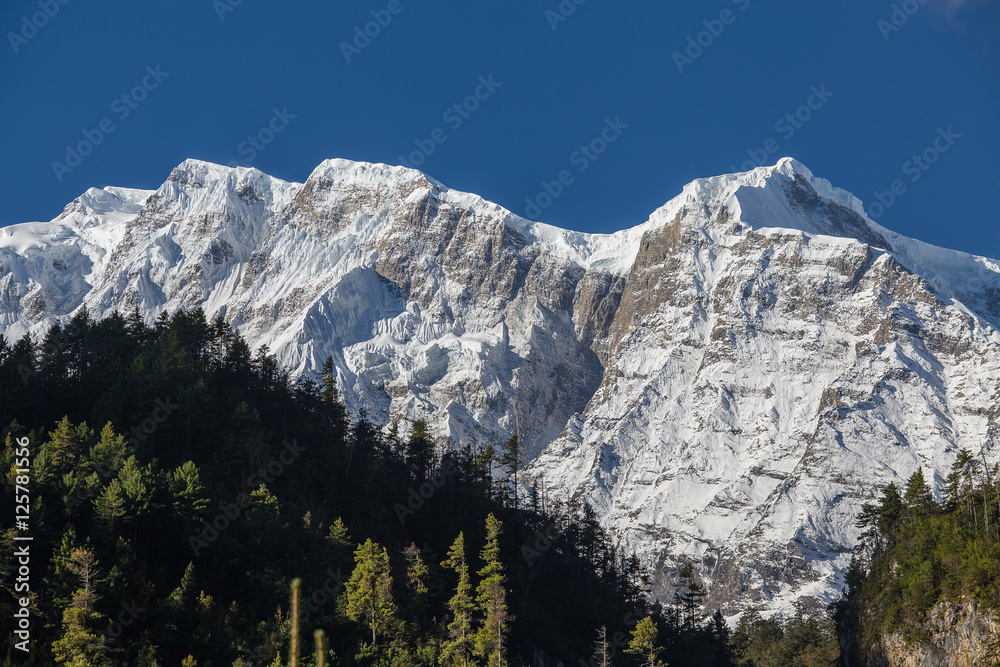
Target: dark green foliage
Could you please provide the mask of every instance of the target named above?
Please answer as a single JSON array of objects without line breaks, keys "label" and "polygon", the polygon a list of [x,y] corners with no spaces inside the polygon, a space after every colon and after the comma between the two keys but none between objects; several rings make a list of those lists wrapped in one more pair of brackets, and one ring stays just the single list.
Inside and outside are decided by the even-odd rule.
[{"label": "dark green foliage", "polygon": [[[384,435],[362,416],[349,419],[337,389],[333,359],[326,360],[318,383],[306,377],[294,382],[264,347],[253,355],[241,337],[219,318],[209,324],[200,310],[161,317],[149,327],[135,313],[94,322],[84,313],[49,331],[43,343],[0,341],[0,412],[4,443],[0,464],[11,470],[16,437],[31,438],[34,665],[53,665],[57,652],[65,664],[126,665],[283,665],[293,633],[288,596],[291,580],[301,576],[297,637],[325,629],[322,657],[330,665],[532,665],[537,655],[575,665],[593,658],[596,628],[602,628],[607,664],[627,665],[622,653],[642,617],[645,656],[679,665],[731,666],[731,637],[720,615],[702,619],[703,588],[692,568],[682,574],[675,611],[649,604],[639,559],[619,551],[588,505],[521,503],[499,476],[509,473],[516,486],[524,452],[515,438],[501,448],[452,448],[434,441],[425,423],[413,423],[404,442],[395,427]],[[873,532],[909,525],[906,513],[885,503],[873,510]],[[12,516],[13,476],[1,477],[0,512]],[[798,624],[783,628],[780,641],[808,648]],[[956,483],[956,505],[969,510],[966,487]],[[86,583],[80,578],[82,554],[94,556]],[[13,597],[0,595],[0,612],[11,618]],[[0,532],[0,546],[11,552],[13,530]],[[905,512],[916,504],[907,494]]]},{"label": "dark green foliage", "polygon": [[[408,426],[408,439],[378,431],[362,416],[350,420],[340,401],[331,360],[316,383],[306,377],[294,383],[264,347],[255,354],[221,318],[209,323],[198,309],[144,324],[136,313],[93,322],[85,313],[51,329],[42,343],[0,341],[0,414],[4,421],[0,461],[9,471],[14,462],[13,438],[31,437],[35,664],[54,664],[53,646],[101,665],[269,664],[286,657],[291,633],[287,593],[292,578],[301,577],[301,633],[326,630],[328,664],[441,664],[443,650],[459,662],[470,657],[481,628],[488,623],[503,646],[481,644],[484,652],[513,664],[530,662],[536,652],[571,663],[591,658],[594,628],[606,625],[609,638],[630,631],[636,617],[649,614],[638,563],[617,551],[589,507],[549,507],[547,512],[515,507],[514,498],[492,478],[499,471],[494,448],[441,449],[421,422]],[[348,590],[359,545],[369,544],[380,572],[390,569],[386,614],[357,622],[350,619]],[[106,568],[91,581],[93,595],[82,605],[72,555],[83,548]],[[722,656],[713,633],[699,625],[698,634],[680,650]],[[13,477],[1,480],[0,512],[12,516]],[[676,643],[683,630],[663,628],[660,639]],[[10,617],[12,595],[0,598],[0,611]],[[12,531],[0,533],[2,546],[10,552]]]},{"label": "dark green foliage", "polygon": [[784,623],[774,618],[764,619],[756,610],[752,609],[743,614],[731,640],[736,664],[742,666],[747,665],[755,667],[832,667],[839,664],[841,655],[837,636],[832,621],[806,616],[800,612]]},{"label": "dark green foliage", "polygon": [[658,657],[660,650],[656,641],[659,633],[654,620],[650,615],[640,620],[635,629],[632,630],[632,637],[626,652],[636,655],[641,661],[642,667],[667,667],[666,663],[661,662]]},{"label": "dark green foliage", "polygon": [[995,480],[968,450],[961,450],[944,489],[944,503],[936,504],[920,470],[910,477],[900,506],[898,493],[892,484],[886,489],[877,505],[864,505],[858,524],[867,527],[847,575],[848,591],[844,600],[838,604],[837,617],[843,636],[853,638],[852,650],[857,656],[865,653],[882,635],[897,633],[910,642],[924,639],[924,625],[932,608],[939,602],[957,602],[970,597],[987,607],[1000,611],[1000,551],[997,530],[999,489]]}]

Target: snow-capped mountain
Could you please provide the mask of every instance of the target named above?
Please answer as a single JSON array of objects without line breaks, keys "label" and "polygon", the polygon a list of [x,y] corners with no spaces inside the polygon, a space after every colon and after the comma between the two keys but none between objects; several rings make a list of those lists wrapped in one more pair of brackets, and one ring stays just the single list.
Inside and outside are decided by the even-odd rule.
[{"label": "snow-capped mountain", "polygon": [[959,448],[990,451],[1000,403],[1000,267],[993,261],[909,240],[866,219],[860,201],[786,158],[773,167],[694,181],[641,225],[610,235],[583,234],[525,220],[475,195],[451,190],[416,170],[341,160],[325,161],[301,184],[284,182],[254,170],[186,160],[156,192],[118,188],[90,189],[53,221],[0,228],[0,331],[9,339],[36,334],[85,305],[95,317],[136,308],[146,317],[198,306],[235,324],[254,348],[264,343],[296,373],[313,373],[327,356],[334,357],[344,400],[382,423],[425,419],[442,440],[498,442],[515,432],[527,444],[537,484],[551,497],[584,499],[653,572],[657,593],[670,597],[678,563],[692,562],[710,590],[709,604],[731,614],[751,603],[786,609],[794,599],[823,603],[835,596],[857,532],[853,520],[860,505],[891,480],[901,484],[919,465],[938,487]]}]

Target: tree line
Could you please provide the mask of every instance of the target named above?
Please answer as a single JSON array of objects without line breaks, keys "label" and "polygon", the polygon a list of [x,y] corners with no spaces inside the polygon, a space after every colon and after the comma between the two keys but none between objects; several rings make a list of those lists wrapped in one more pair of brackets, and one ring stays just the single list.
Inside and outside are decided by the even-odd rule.
[{"label": "tree line", "polygon": [[[622,552],[586,504],[549,502],[523,477],[524,451],[518,440],[462,447],[435,442],[423,421],[379,429],[364,415],[349,415],[342,404],[331,358],[316,377],[292,378],[265,346],[253,352],[229,324],[196,310],[161,316],[149,325],[136,312],[94,320],[83,310],[39,340],[0,341],[0,436],[4,438],[1,512],[13,514],[15,443],[26,436],[31,443],[32,634],[27,657],[4,635],[3,664],[167,667],[285,665],[293,659],[290,639],[323,630],[320,654],[295,659],[297,665],[531,665],[698,665],[771,664],[768,651],[797,656],[829,649],[830,635],[824,623],[803,617],[783,623],[754,616],[731,632],[720,614],[704,615],[704,592],[692,567],[681,571],[673,604],[652,603],[649,579],[635,556]],[[0,613],[13,618],[17,598],[9,575],[1,582]],[[16,528],[0,532],[5,553],[12,553]],[[298,581],[294,614],[287,592]]]}]

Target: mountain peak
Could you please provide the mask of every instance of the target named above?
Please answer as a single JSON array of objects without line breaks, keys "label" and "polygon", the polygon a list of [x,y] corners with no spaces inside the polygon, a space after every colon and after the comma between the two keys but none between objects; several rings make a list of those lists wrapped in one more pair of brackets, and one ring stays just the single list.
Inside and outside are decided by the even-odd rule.
[{"label": "mountain peak", "polygon": [[344,404],[381,422],[425,420],[435,435],[458,442],[502,442],[516,433],[533,455],[546,449],[531,467],[549,494],[587,500],[624,546],[634,549],[668,584],[673,566],[693,561],[711,587],[714,603],[734,610],[751,601],[778,607],[806,594],[829,601],[849,560],[857,505],[891,480],[900,483],[919,465],[940,482],[960,447],[978,448],[982,434],[998,430],[995,396],[1000,395],[1000,271],[995,263],[928,246],[883,229],[865,217],[859,201],[788,157],[771,166],[693,181],[642,224],[610,234],[586,234],[525,220],[476,195],[449,189],[413,168],[327,159],[302,184],[285,182],[254,169],[186,159],[155,192],[110,188],[87,190],[55,221],[0,229],[0,334],[38,333],[83,305],[97,317],[137,308],[144,318],[199,307],[234,324],[253,349],[265,344],[295,374],[314,374],[324,359],[333,358]]},{"label": "mountain peak", "polygon": [[350,183],[378,187],[401,184],[422,180],[439,189],[448,189],[443,184],[418,170],[407,167],[337,158],[323,160],[313,171],[306,181],[324,180],[336,183]]},{"label": "mountain peak", "polygon": [[686,185],[680,194],[655,212],[652,218],[660,225],[672,223],[679,216],[686,226],[703,229],[711,233],[734,234],[733,222],[752,230],[792,230],[810,235],[848,238],[886,250],[893,249],[880,229],[866,217],[861,201],[849,193],[814,175],[805,165],[786,156],[773,165],[760,167],[744,172],[697,179]]}]

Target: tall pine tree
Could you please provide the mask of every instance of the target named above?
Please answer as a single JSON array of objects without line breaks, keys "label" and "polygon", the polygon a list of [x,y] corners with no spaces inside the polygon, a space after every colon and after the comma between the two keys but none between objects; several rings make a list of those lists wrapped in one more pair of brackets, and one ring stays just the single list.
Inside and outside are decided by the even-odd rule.
[{"label": "tall pine tree", "polygon": [[448,552],[448,557],[441,565],[452,570],[459,576],[455,594],[447,604],[454,620],[448,625],[449,638],[443,646],[443,654],[449,664],[468,667],[475,647],[474,635],[472,630],[475,605],[473,598],[470,572],[466,557],[464,533],[460,533]]},{"label": "tall pine tree", "polygon": [[485,564],[478,574],[481,578],[477,590],[477,602],[484,617],[483,625],[477,631],[475,643],[475,654],[487,660],[488,667],[504,667],[505,644],[510,620],[507,608],[504,569],[499,557],[499,538],[503,524],[490,512],[486,521],[486,543],[480,555]]},{"label": "tall pine tree", "polygon": [[656,645],[658,630],[653,617],[647,616],[640,621],[632,632],[632,638],[626,652],[640,656],[642,667],[667,667],[666,663],[661,662],[658,658],[660,651]]},{"label": "tall pine tree", "polygon": [[388,554],[385,548],[368,539],[365,543],[359,546],[355,554],[355,569],[346,585],[347,605],[346,611],[349,618],[368,627],[372,634],[372,644],[377,644],[380,635],[384,637],[393,629],[396,619],[396,606],[392,593],[392,580]]}]

